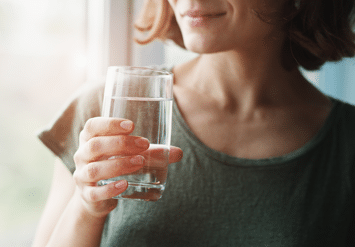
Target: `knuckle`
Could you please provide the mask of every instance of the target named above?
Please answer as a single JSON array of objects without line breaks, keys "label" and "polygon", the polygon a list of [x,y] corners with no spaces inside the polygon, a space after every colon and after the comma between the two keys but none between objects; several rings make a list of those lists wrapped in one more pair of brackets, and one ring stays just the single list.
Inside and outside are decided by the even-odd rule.
[{"label": "knuckle", "polygon": [[91,163],[87,165],[87,174],[89,179],[94,181],[97,176],[99,172],[100,168],[96,164],[92,163]]},{"label": "knuckle", "polygon": [[113,184],[110,184],[106,186],[104,191],[103,192],[104,197],[107,198],[112,198],[115,194],[116,189],[115,188]]},{"label": "knuckle", "polygon": [[79,163],[80,157],[80,153],[78,149],[74,154],[73,157],[74,163],[77,165]]},{"label": "knuckle", "polygon": [[85,131],[83,129],[81,132],[80,130],[79,136],[79,140],[80,142],[84,142],[87,138],[86,137],[87,135]]},{"label": "knuckle", "polygon": [[110,145],[116,147],[120,147],[120,146],[122,143],[122,136],[118,135],[116,136],[115,136],[111,139],[110,140]]},{"label": "knuckle", "polygon": [[107,125],[108,131],[112,130],[110,131],[117,129],[119,126],[117,119],[112,119],[114,118],[110,119],[109,120]]},{"label": "knuckle", "polygon": [[98,197],[94,189],[90,188],[92,189],[89,189],[88,194],[88,200],[92,202],[96,202],[98,198]]},{"label": "knuckle", "polygon": [[92,131],[93,127],[94,120],[95,119],[91,118],[87,120],[84,126],[84,130],[88,132]]},{"label": "knuckle", "polygon": [[124,135],[120,135],[116,136],[115,144],[119,146],[123,146],[126,145],[128,137]]},{"label": "knuckle", "polygon": [[78,184],[79,180],[80,180],[79,176],[78,172],[79,174],[78,170],[75,170],[73,174],[73,178],[76,184]]},{"label": "knuckle", "polygon": [[94,154],[98,153],[101,149],[101,144],[99,140],[96,139],[98,138],[94,138],[90,139],[87,143],[87,148],[89,153],[93,153]]},{"label": "knuckle", "polygon": [[124,137],[120,135],[115,135],[117,136],[113,136],[108,139],[106,144],[112,148],[112,150],[117,150],[115,151],[120,152],[122,148],[124,145]]}]

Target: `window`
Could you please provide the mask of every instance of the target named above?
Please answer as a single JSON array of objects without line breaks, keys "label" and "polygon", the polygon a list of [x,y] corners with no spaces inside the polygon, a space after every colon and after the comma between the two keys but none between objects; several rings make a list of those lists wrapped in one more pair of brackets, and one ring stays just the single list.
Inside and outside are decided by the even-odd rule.
[{"label": "window", "polygon": [[[104,79],[108,65],[133,65],[140,66],[158,64],[174,65],[187,60],[197,55],[171,45],[165,46],[158,41],[146,46],[140,46],[132,42],[133,33],[132,22],[142,6],[142,0],[33,0],[29,1],[17,0],[0,0],[0,163],[0,246],[30,246],[38,220],[48,194],[52,173],[54,157],[37,139],[35,134],[37,130],[47,124],[71,94],[85,82]],[[329,63],[319,71],[311,73],[305,72],[308,78],[326,93],[355,104],[355,84],[351,83],[355,75],[353,59],[347,59],[339,63]]]},{"label": "window", "polygon": [[315,83],[324,93],[331,96],[353,104],[355,104],[355,86],[354,82],[355,76],[355,58],[346,58],[339,62],[335,63],[328,63],[323,66],[320,71],[316,72],[317,74],[317,79]]},{"label": "window", "polygon": [[159,41],[143,47],[132,43],[132,21],[140,8],[143,1],[123,0],[33,0],[29,1],[15,0],[1,0],[0,5],[0,117],[0,194],[2,199],[0,203],[0,246],[30,246],[35,232],[36,226],[48,195],[53,169],[54,155],[36,138],[36,132],[51,120],[74,91],[83,84],[95,80],[102,80],[109,65],[143,65],[164,63],[164,47]]},{"label": "window", "polygon": [[38,219],[42,211],[47,195],[52,175],[54,156],[36,139],[36,131],[47,124],[68,97],[68,92],[72,92],[85,81],[85,52],[86,48],[85,31],[85,13],[86,5],[85,0],[33,0],[29,1],[15,0],[0,0],[0,152],[0,246],[30,246]]}]

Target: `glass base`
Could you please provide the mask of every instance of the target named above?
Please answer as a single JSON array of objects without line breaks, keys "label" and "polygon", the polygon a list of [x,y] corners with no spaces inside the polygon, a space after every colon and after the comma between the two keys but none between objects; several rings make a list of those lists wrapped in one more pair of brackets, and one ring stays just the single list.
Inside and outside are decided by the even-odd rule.
[{"label": "glass base", "polygon": [[[128,189],[119,195],[112,198],[119,199],[130,199],[144,201],[155,201],[159,200],[162,196],[163,192],[165,188],[165,185],[159,184],[137,183],[132,182],[128,182]],[[114,181],[105,180],[102,180],[98,182],[99,187],[100,186],[106,185]]]}]

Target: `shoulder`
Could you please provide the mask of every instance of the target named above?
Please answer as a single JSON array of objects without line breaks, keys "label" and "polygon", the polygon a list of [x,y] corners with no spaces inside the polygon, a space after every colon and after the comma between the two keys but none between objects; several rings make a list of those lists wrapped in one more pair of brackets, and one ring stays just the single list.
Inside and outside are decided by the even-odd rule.
[{"label": "shoulder", "polygon": [[335,106],[337,109],[337,113],[338,123],[340,123],[343,128],[349,132],[354,134],[355,136],[355,105],[350,104],[346,102],[337,99],[333,99],[334,104],[335,102]]},{"label": "shoulder", "polygon": [[332,153],[332,155],[342,156],[337,158],[342,160],[348,165],[344,165],[344,170],[343,179],[349,182],[348,184],[355,188],[355,141],[355,106],[346,102],[336,100],[338,107],[338,117],[335,125],[336,127],[336,132],[333,132],[333,141],[337,143],[338,150]]},{"label": "shoulder", "polygon": [[76,102],[80,108],[81,105],[82,106],[86,108],[92,106],[96,107],[101,106],[103,100],[104,92],[104,81],[99,81],[101,82],[97,82],[87,83],[83,86],[77,91],[74,94],[69,102]]},{"label": "shoulder", "polygon": [[346,102],[337,99],[333,99],[335,109],[335,119],[331,133],[331,138],[333,145],[337,142],[338,152],[342,153],[343,158],[354,165],[353,169],[355,169],[355,106]]},{"label": "shoulder", "polygon": [[71,95],[68,100],[64,103],[62,108],[55,117],[55,119],[62,118],[68,119],[72,118],[76,118],[80,117],[84,121],[89,118],[99,116],[101,113],[104,91],[104,80],[99,82],[92,82],[86,83],[73,93]]},{"label": "shoulder", "polygon": [[73,160],[73,156],[79,145],[79,134],[88,119],[93,117],[100,116],[104,89],[104,83],[99,82],[97,83],[87,83],[74,93],[63,107],[57,114],[50,123],[43,128],[39,130],[37,134],[40,140],[55,154],[62,159],[62,160],[72,173],[75,169],[75,164]]}]

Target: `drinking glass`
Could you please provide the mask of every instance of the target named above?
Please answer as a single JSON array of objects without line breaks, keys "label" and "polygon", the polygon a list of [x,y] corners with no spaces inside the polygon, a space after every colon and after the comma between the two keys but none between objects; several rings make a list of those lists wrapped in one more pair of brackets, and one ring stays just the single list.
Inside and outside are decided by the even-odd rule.
[{"label": "drinking glass", "polygon": [[101,116],[129,119],[134,123],[135,128],[131,135],[147,138],[150,142],[150,146],[148,150],[141,153],[145,159],[145,166],[141,169],[132,173],[110,179],[98,181],[98,185],[105,185],[111,182],[124,179],[128,181],[128,187],[126,191],[116,197],[118,199],[132,199],[150,201],[155,201],[160,199],[165,188],[167,175],[169,152],[171,136],[173,93],[172,94],[173,74],[166,71],[162,71],[147,67],[114,66],[108,68],[104,94],[103,112]]}]

